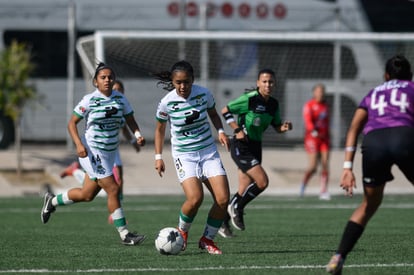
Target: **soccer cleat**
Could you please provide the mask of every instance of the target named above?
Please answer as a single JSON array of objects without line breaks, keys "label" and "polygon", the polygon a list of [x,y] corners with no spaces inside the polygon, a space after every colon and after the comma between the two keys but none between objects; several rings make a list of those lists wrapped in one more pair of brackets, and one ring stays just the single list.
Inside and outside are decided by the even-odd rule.
[{"label": "soccer cleat", "polygon": [[219,229],[218,231],[219,235],[223,237],[224,238],[230,238],[234,237],[234,236],[231,229],[229,224],[228,221],[225,221]]},{"label": "soccer cleat", "polygon": [[222,254],[222,251],[217,247],[213,241],[208,239],[204,236],[200,238],[199,243],[199,248],[205,250],[210,254],[215,254],[217,255]]},{"label": "soccer cleat", "polygon": [[231,220],[233,226],[237,229],[242,231],[246,229],[245,228],[243,217],[244,213],[243,209],[239,210],[240,209],[235,208],[233,204],[229,204],[227,210]]},{"label": "soccer cleat", "polygon": [[320,193],[319,198],[320,200],[324,200],[327,201],[331,200],[331,197],[329,193],[327,192],[322,192],[324,193]]},{"label": "soccer cleat", "polygon": [[47,223],[50,217],[51,213],[52,213],[56,210],[55,206],[52,205],[52,199],[56,196],[50,192],[46,192],[44,195],[44,199],[43,206],[41,212],[41,221],[45,224]]},{"label": "soccer cleat", "polygon": [[141,235],[136,233],[129,232],[122,241],[122,244],[132,246],[141,244],[146,238],[146,236],[145,235]]},{"label": "soccer cleat", "polygon": [[76,161],[72,163],[67,167],[66,167],[62,173],[60,175],[61,178],[63,178],[67,176],[72,176],[74,171],[80,167],[78,162]]},{"label": "soccer cleat", "polygon": [[181,250],[183,251],[185,250],[187,246],[188,232],[186,232],[177,227],[177,229],[181,235],[183,239],[184,240],[183,245]]},{"label": "soccer cleat", "polygon": [[336,275],[341,275],[344,262],[344,258],[339,254],[335,254],[331,259],[327,265],[326,267],[326,271],[329,273]]}]

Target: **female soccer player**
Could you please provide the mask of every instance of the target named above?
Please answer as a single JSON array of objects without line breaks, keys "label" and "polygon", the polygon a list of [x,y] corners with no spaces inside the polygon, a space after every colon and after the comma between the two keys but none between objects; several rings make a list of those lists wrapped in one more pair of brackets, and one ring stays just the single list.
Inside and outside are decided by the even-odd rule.
[{"label": "female soccer player", "polygon": [[355,176],[352,170],[358,136],[362,132],[364,136],[362,143],[362,178],[364,193],[363,200],[353,213],[345,227],[339,246],[326,268],[329,273],[336,274],[341,274],[345,259],[363,233],[364,229],[381,204],[386,182],[393,180],[391,168],[394,164],[398,166],[408,180],[414,185],[414,84],[411,80],[412,76],[411,66],[409,62],[404,56],[395,55],[386,62],[384,76],[385,82],[371,90],[362,100],[355,112],[346,137],[345,158],[340,186],[344,189],[347,195],[352,196],[353,190],[356,186]]},{"label": "female soccer player", "polygon": [[306,102],[303,108],[303,115],[305,130],[304,144],[306,153],[307,153],[309,161],[309,165],[303,178],[300,191],[300,196],[303,196],[307,185],[312,176],[316,173],[319,160],[321,165],[321,186],[319,198],[322,200],[330,200],[330,195],[328,191],[329,165],[330,135],[329,130],[329,107],[325,100],[325,86],[322,84],[317,84],[312,88],[313,98]]},{"label": "female soccer player", "polygon": [[[231,142],[231,155],[238,168],[239,186],[238,191],[229,202],[228,209],[228,213],[234,227],[239,230],[244,230],[245,228],[243,217],[245,206],[267,188],[269,180],[265,171],[261,165],[262,157],[262,136],[264,131],[271,125],[279,133],[285,132],[292,129],[292,122],[281,122],[279,103],[277,99],[272,96],[276,83],[275,73],[269,69],[263,69],[258,73],[258,77],[256,82],[257,88],[242,95],[238,98],[230,102],[222,109],[222,113],[227,123],[234,131],[234,136]],[[220,234],[226,237],[226,231],[230,234],[229,228],[222,228]],[[237,121],[233,116],[234,114],[238,115]],[[227,226],[226,221],[222,226]]]},{"label": "female soccer player", "polygon": [[[119,194],[120,187],[116,182],[113,175],[113,166],[119,143],[119,130],[125,122],[135,135],[137,142],[141,146],[145,144],[145,140],[140,133],[139,128],[134,118],[132,108],[123,94],[112,90],[115,79],[114,69],[100,62],[96,70],[92,81],[97,90],[83,97],[74,109],[73,114],[68,123],[68,130],[76,148],[80,163],[86,173],[82,188],[74,188],[56,196],[49,192],[44,194],[44,202],[41,213],[41,219],[43,223],[47,223],[51,214],[55,211],[57,206],[67,205],[79,202],[91,202],[102,188],[107,192],[107,206],[115,226],[119,233],[123,244],[128,245],[138,245],[145,239],[144,235],[132,233],[127,229],[126,220],[120,203]],[[77,125],[85,117],[86,125],[85,133],[81,138],[78,132]]]},{"label": "female soccer player", "polygon": [[[118,149],[115,158],[113,170],[113,174],[115,179],[120,188],[119,196],[121,201],[123,198],[123,165],[122,160],[120,156],[119,147]],[[77,181],[82,184],[84,180],[85,176],[85,172],[80,166],[78,161],[75,161],[65,168],[60,175],[61,179],[67,176],[74,176]],[[122,132],[126,140],[130,142],[136,151],[136,152],[140,152],[140,146],[137,142],[136,138],[129,129],[127,125],[122,126]],[[116,79],[114,82],[112,89],[119,92],[123,94],[125,93],[124,85],[120,80]],[[110,214],[108,218],[109,223],[113,222]]]},{"label": "female soccer player", "polygon": [[186,248],[189,230],[200,206],[204,198],[202,182],[212,194],[214,202],[209,212],[203,236],[199,239],[199,247],[211,254],[223,254],[213,241],[224,219],[229,198],[229,187],[228,180],[219,155],[210,127],[208,117],[217,131],[219,140],[223,146],[228,147],[228,139],[222,128],[222,123],[216,110],[214,98],[208,89],[194,84],[194,73],[192,65],[185,61],[179,61],[172,66],[171,70],[154,74],[168,94],[162,98],[158,106],[156,115],[155,146],[155,168],[161,177],[165,169],[165,164],[162,158],[163,147],[167,122],[170,123],[171,144],[172,154],[177,175],[186,197],[180,210],[178,228],[185,241],[183,250]]}]

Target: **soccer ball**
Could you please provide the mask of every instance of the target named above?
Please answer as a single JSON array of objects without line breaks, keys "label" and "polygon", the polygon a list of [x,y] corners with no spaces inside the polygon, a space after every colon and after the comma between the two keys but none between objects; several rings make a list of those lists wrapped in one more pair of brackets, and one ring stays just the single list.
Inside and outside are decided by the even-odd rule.
[{"label": "soccer ball", "polygon": [[155,247],[160,254],[165,255],[175,255],[181,252],[182,248],[184,244],[184,240],[178,229],[171,227],[167,227],[160,230],[155,240]]}]

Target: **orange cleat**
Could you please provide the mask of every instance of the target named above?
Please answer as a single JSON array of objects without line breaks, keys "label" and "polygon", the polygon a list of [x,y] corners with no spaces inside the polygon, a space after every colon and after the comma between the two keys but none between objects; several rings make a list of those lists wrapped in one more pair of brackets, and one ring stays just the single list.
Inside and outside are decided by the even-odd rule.
[{"label": "orange cleat", "polygon": [[204,236],[199,240],[199,248],[205,250],[210,254],[214,254],[218,255],[222,254],[222,252],[215,244],[212,240],[208,239]]},{"label": "orange cleat", "polygon": [[67,176],[72,176],[74,171],[77,169],[81,168],[80,167],[79,163],[76,161],[72,163],[67,167],[66,167],[62,173],[60,175],[61,178],[63,178]]},{"label": "orange cleat", "polygon": [[185,250],[187,246],[188,232],[186,232],[182,230],[179,228],[176,229],[180,232],[180,233],[182,236],[184,240],[184,242],[182,247],[182,251],[184,251]]}]

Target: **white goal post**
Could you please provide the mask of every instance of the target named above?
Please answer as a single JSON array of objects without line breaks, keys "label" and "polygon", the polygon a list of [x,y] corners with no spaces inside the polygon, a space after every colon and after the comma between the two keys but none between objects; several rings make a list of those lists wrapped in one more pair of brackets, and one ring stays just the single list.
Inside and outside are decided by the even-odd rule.
[{"label": "white goal post", "polygon": [[[265,66],[275,69],[279,86],[276,96],[280,100],[283,118],[294,121],[294,131],[280,138],[285,144],[296,143],[302,140],[303,124],[301,117],[301,108],[305,100],[309,98],[311,87],[318,82],[323,82],[327,87],[328,93],[331,97],[332,113],[332,134],[334,147],[340,147],[355,107],[364,94],[381,82],[385,60],[394,54],[401,53],[414,63],[414,33],[328,32],[205,31],[109,31],[102,30],[78,40],[77,47],[84,71],[85,79],[89,83],[98,61],[106,62],[114,66],[122,79],[129,81],[127,88],[138,91],[151,89],[157,90],[154,80],[146,74],[154,70],[168,69],[178,59],[188,59],[198,72],[196,81],[208,87],[214,92],[219,109],[229,100],[243,92],[243,87],[248,88],[255,84],[257,70]],[[274,140],[273,134],[269,134],[269,141]],[[127,95],[134,100],[146,100],[142,99],[134,99],[134,95]],[[147,119],[153,119],[153,112],[146,111],[152,116]],[[148,104],[152,98],[147,98]]]}]

